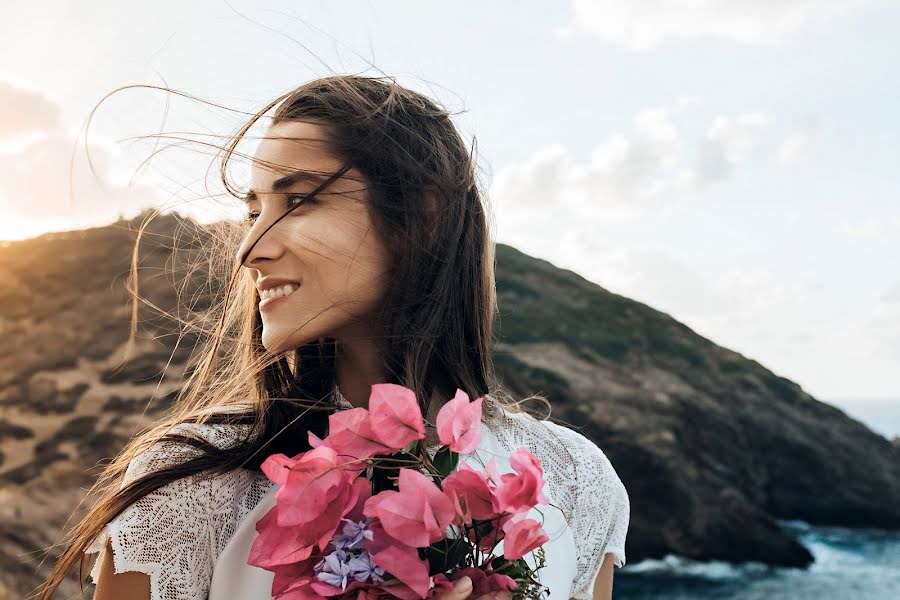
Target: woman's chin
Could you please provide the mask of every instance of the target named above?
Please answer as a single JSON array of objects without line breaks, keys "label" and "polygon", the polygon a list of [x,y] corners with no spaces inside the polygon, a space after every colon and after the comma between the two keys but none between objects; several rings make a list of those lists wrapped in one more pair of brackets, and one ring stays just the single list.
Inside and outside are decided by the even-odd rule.
[{"label": "woman's chin", "polygon": [[270,353],[279,353],[294,349],[312,341],[308,335],[301,335],[297,332],[278,331],[277,328],[269,327],[264,326],[261,338],[262,345]]},{"label": "woman's chin", "polygon": [[262,345],[268,352],[273,354],[283,352],[289,349],[298,347],[301,343],[296,343],[283,333],[278,333],[269,328],[264,328],[261,338]]}]

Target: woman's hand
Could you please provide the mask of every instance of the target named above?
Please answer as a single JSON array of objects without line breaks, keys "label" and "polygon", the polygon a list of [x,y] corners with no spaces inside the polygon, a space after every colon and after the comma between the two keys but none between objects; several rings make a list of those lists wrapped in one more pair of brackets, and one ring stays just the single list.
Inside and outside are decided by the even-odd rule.
[{"label": "woman's hand", "polygon": [[464,576],[456,581],[452,590],[435,596],[433,600],[466,600],[470,598],[474,600],[511,600],[512,595],[510,591],[506,590],[481,595],[473,598],[472,595],[472,582],[470,577]]}]

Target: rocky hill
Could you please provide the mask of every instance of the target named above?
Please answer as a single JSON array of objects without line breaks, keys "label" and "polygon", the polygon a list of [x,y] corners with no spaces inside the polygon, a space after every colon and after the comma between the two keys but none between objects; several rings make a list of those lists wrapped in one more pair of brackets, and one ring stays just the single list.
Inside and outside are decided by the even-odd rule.
[{"label": "rocky hill", "polygon": [[[626,547],[629,563],[673,553],[698,559],[753,560],[782,565],[806,566],[812,555],[777,525],[774,518],[795,518],[819,524],[900,528],[900,448],[832,406],[819,402],[795,384],[750,359],[714,344],[662,312],[612,293],[572,272],[499,244],[497,251],[501,339],[494,357],[504,382],[517,397],[541,392],[553,402],[553,417],[576,425],[606,452],[629,491],[633,513]],[[131,309],[124,289],[137,220],[82,231],[50,234],[0,246],[0,528],[0,600],[30,594],[49,571],[49,560],[38,564],[43,553],[82,512],[79,503],[103,461],[167,407],[177,387],[192,342],[183,339],[172,363],[165,369],[174,341],[172,325],[156,320],[146,322],[139,346],[122,362]],[[162,308],[173,309],[176,297],[167,263],[176,226],[195,228],[192,223],[168,215],[155,220],[142,243],[141,293]],[[204,244],[203,230],[180,236],[195,246]],[[202,305],[209,297],[181,292]],[[59,595],[76,593],[74,582]]]}]

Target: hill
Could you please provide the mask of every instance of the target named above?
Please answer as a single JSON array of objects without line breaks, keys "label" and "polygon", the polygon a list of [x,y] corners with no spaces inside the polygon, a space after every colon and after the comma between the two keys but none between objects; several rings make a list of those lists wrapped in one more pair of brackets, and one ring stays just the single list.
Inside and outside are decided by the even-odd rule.
[{"label": "hill", "polygon": [[[580,276],[504,245],[497,245],[500,340],[494,358],[505,385],[516,397],[541,392],[553,402],[553,416],[576,426],[604,450],[628,489],[632,510],[627,549],[629,563],[673,553],[697,559],[748,560],[803,567],[812,560],[809,551],[776,524],[775,518],[801,519],[814,524],[900,528],[900,448],[751,359],[721,347],[662,312],[606,290]],[[98,462],[116,453],[129,437],[167,408],[177,389],[192,343],[183,339],[172,363],[165,367],[175,341],[172,326],[157,319],[145,322],[141,343],[122,364],[131,310],[124,287],[138,219],[99,228],[46,235],[0,246],[0,471],[0,599],[31,593],[50,565],[36,565],[41,550],[56,541],[98,471]],[[142,242],[141,293],[162,308],[173,309],[177,300],[167,266],[175,227],[188,227],[186,253],[204,244],[204,230],[170,214],[156,219]],[[210,291],[199,286],[182,294],[201,306],[210,301]],[[60,593],[75,593],[74,584]]]}]

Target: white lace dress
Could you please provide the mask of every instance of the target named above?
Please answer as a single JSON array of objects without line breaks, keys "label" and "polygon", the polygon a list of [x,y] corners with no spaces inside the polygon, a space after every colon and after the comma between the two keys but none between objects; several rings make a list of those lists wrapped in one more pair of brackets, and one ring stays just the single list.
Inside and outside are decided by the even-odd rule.
[{"label": "white lace dress", "polygon": [[[190,476],[171,482],[142,498],[112,520],[86,551],[98,554],[90,575],[95,584],[108,540],[112,541],[114,572],[137,571],[150,575],[151,600],[239,600],[270,598],[273,573],[247,564],[250,548],[256,536],[255,524],[274,504],[278,486],[260,473],[240,468],[212,478]],[[542,583],[550,588],[550,600],[592,600],[593,583],[607,552],[613,554],[616,567],[625,565],[625,543],[631,508],[626,490],[606,455],[582,434],[553,422],[537,420],[526,414],[509,412],[488,397],[484,398],[483,441],[476,452],[460,458],[478,469],[493,455],[501,473],[513,471],[507,459],[513,450],[524,446],[542,461],[551,506],[537,506],[528,516],[541,521],[550,539],[545,545],[545,566],[539,572]],[[145,472],[158,470],[194,455],[200,451],[176,442],[160,442],[131,461],[123,485]],[[205,437],[222,448],[234,441],[236,426],[181,424],[196,428]],[[349,406],[337,391],[337,402]],[[524,557],[534,566],[533,553]]]}]

